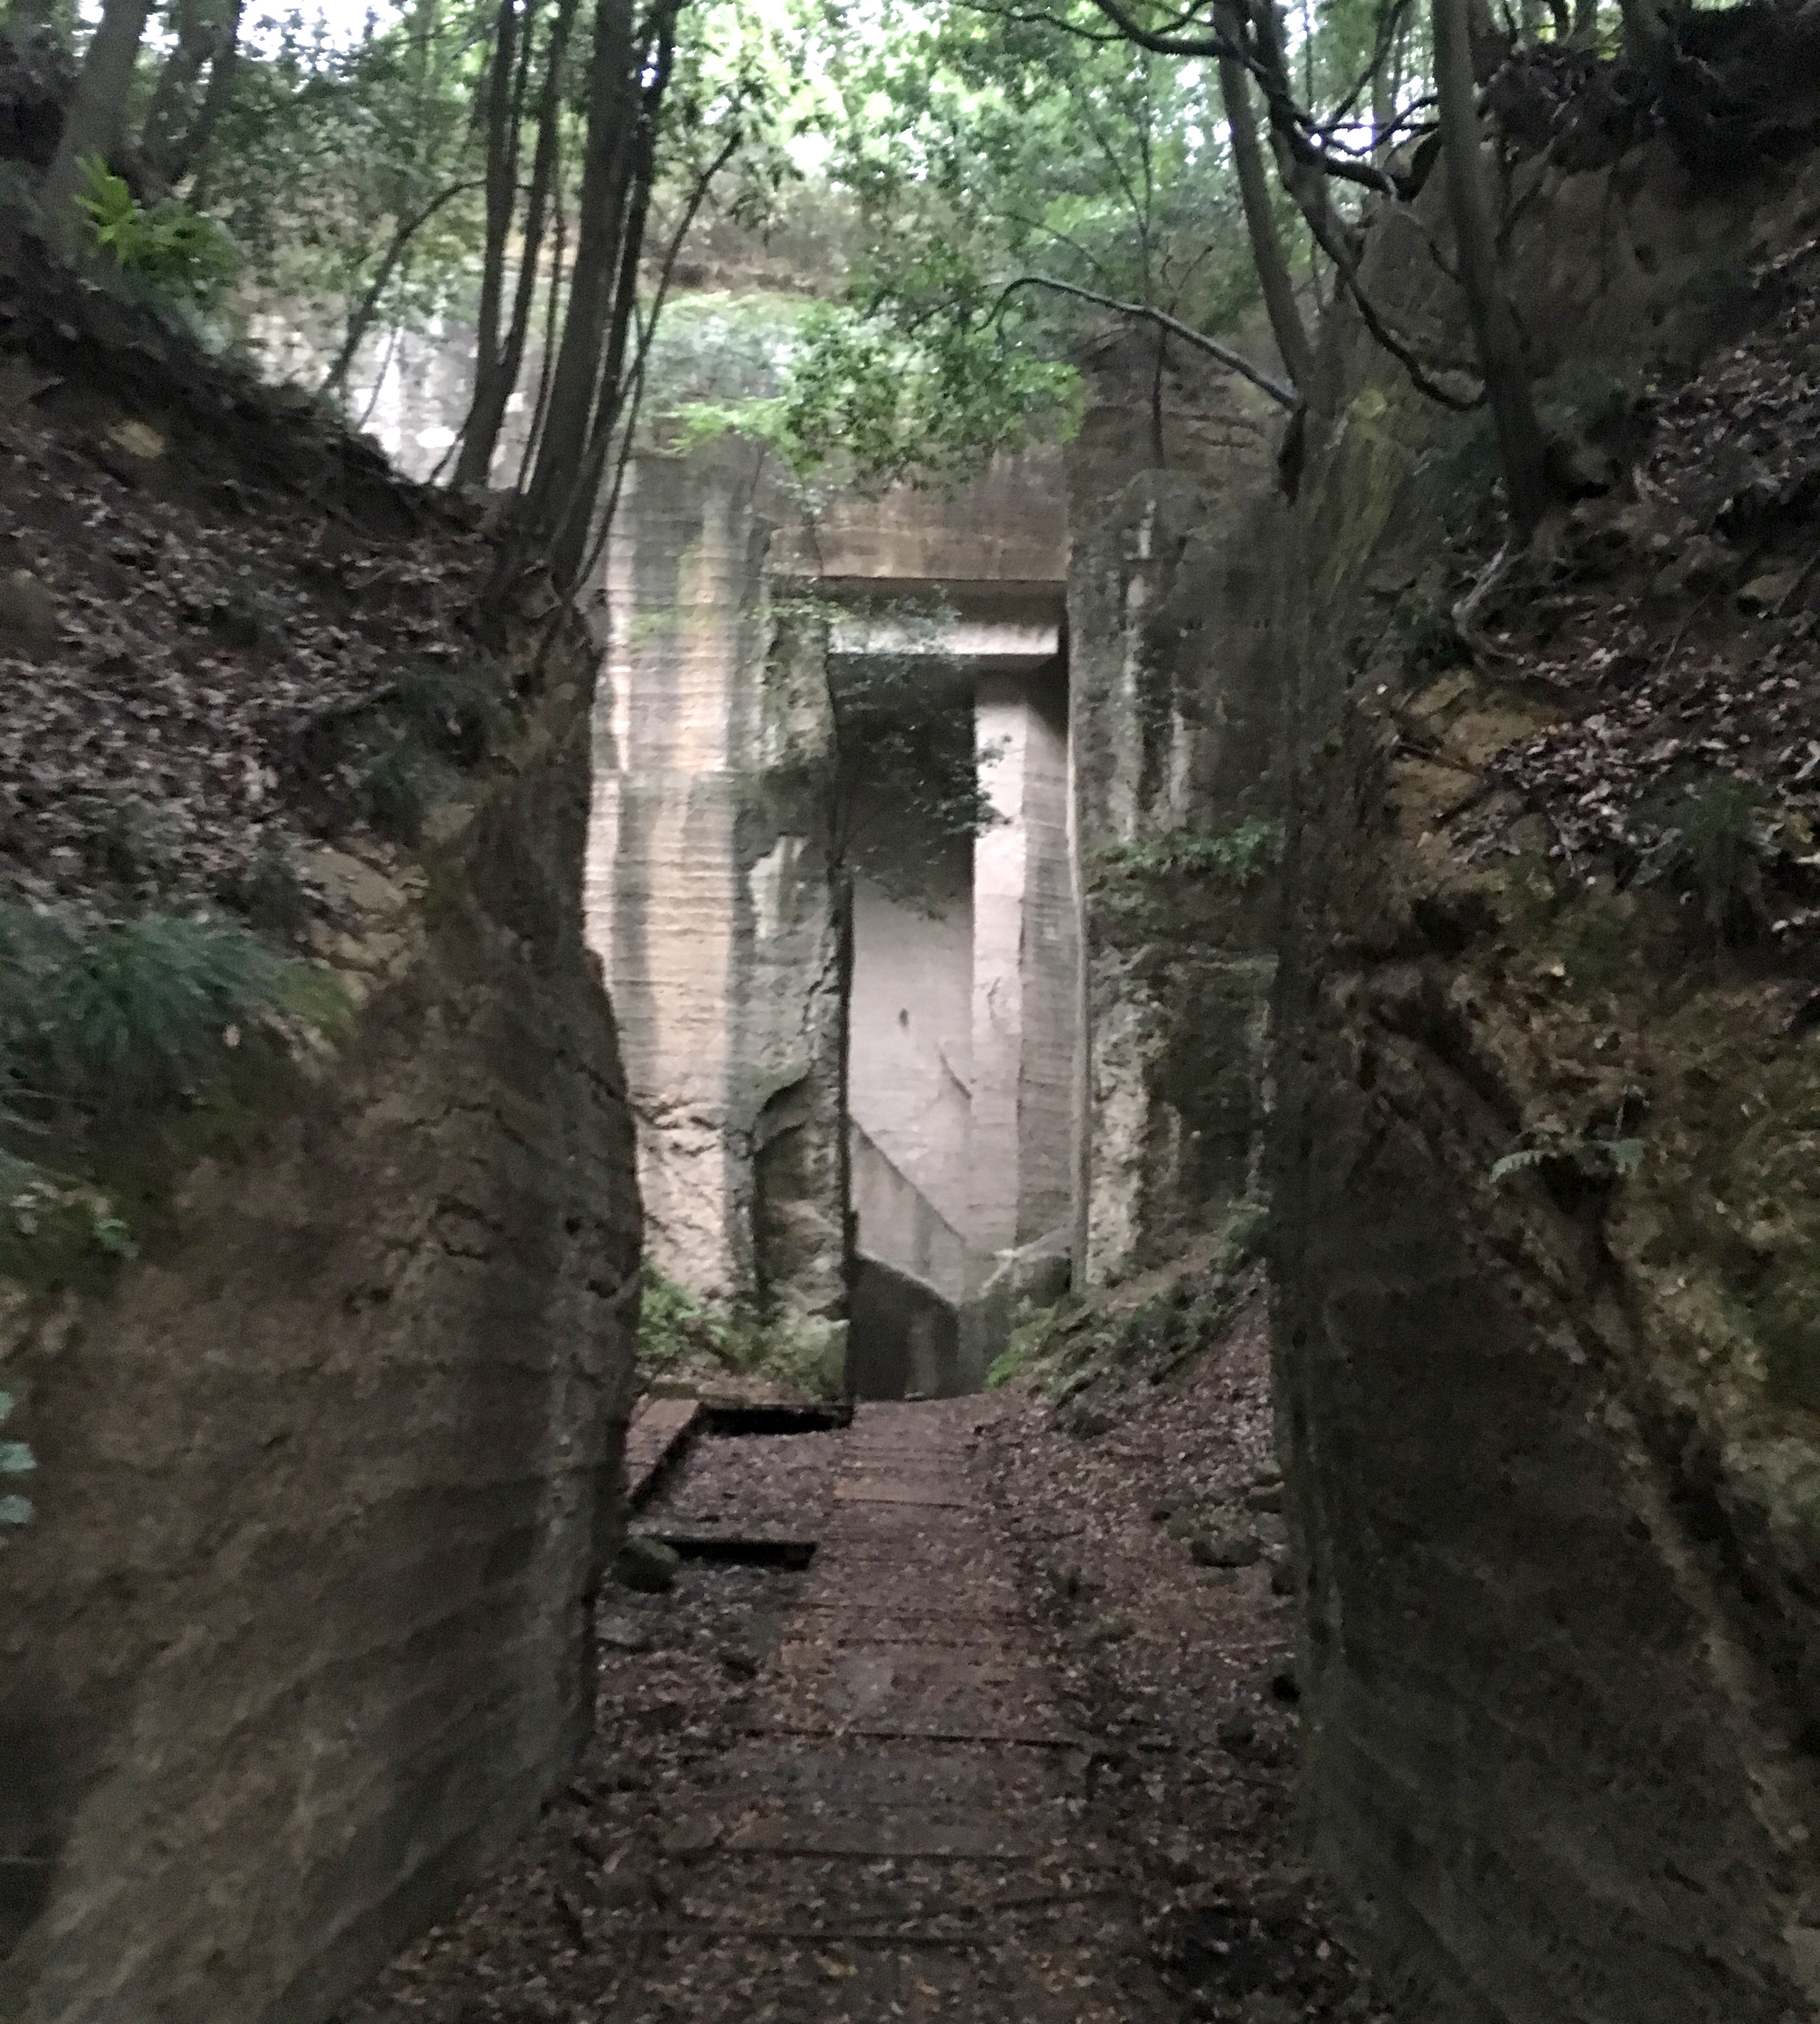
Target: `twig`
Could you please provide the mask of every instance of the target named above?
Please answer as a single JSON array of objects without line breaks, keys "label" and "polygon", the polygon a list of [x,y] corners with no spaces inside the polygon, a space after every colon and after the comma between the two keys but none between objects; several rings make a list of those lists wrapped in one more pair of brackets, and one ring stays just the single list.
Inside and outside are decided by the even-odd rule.
[{"label": "twig", "polygon": [[1091,302],[1133,318],[1148,321],[1212,357],[1259,388],[1289,412],[1294,412],[1302,404],[1297,394],[1254,367],[1235,350],[1151,306],[1124,301],[1076,284],[1033,273],[1018,277],[1004,285],[993,313],[996,316],[1011,295],[1023,287],[1039,287]]}]

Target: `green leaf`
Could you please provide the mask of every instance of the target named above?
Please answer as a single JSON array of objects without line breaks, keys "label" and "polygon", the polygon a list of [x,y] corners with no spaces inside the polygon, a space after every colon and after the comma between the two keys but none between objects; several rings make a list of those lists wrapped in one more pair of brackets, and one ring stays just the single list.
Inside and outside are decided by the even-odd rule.
[{"label": "green leaf", "polygon": [[34,1508],[29,1500],[17,1495],[0,1496],[0,1526],[9,1525],[22,1527],[30,1523],[34,1516]]},{"label": "green leaf", "polygon": [[88,219],[95,245],[111,253],[121,270],[136,273],[160,295],[207,308],[233,280],[240,266],[240,255],[224,228],[213,219],[194,212],[175,199],[167,199],[149,211],[138,204],[123,179],[111,173],[99,155],[90,154],[81,163],[86,188],[78,193],[77,204]]},{"label": "green leaf", "polygon": [[125,1260],[131,1260],[139,1256],[138,1248],[128,1225],[116,1214],[104,1212],[95,1214],[90,1229],[94,1241],[105,1254]]},{"label": "green leaf", "polygon": [[1602,1142],[1602,1150],[1617,1172],[1626,1176],[1634,1174],[1640,1166],[1646,1150],[1646,1142],[1641,1138],[1629,1138]]},{"label": "green leaf", "polygon": [[28,1445],[20,1443],[0,1443],[0,1475],[24,1475],[34,1472],[37,1466],[36,1458]]},{"label": "green leaf", "polygon": [[1499,1183],[1513,1175],[1538,1167],[1549,1158],[1558,1156],[1558,1148],[1521,1148],[1506,1154],[1495,1162],[1490,1172],[1490,1178],[1494,1184]]}]

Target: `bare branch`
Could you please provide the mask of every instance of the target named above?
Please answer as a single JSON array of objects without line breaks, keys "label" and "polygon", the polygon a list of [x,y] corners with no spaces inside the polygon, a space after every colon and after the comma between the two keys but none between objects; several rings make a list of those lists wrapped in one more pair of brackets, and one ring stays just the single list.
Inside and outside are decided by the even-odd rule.
[{"label": "bare branch", "polygon": [[1121,300],[1095,291],[1048,277],[1033,274],[1019,277],[1004,286],[994,314],[1015,292],[1026,287],[1039,287],[1095,304],[1136,320],[1147,321],[1211,357],[1259,388],[1279,405],[1292,412],[1301,405],[1297,394],[1260,371],[1237,351],[1152,306]]}]

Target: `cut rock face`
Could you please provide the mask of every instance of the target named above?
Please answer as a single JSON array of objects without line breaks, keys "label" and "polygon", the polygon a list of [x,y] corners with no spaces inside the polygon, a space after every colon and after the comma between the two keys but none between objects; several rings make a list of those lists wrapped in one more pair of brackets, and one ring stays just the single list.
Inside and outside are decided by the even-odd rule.
[{"label": "cut rock face", "polygon": [[621,1586],[638,1593],[656,1594],[667,1592],[673,1585],[681,1563],[681,1555],[660,1540],[634,1534],[626,1540],[615,1563],[614,1577]]}]

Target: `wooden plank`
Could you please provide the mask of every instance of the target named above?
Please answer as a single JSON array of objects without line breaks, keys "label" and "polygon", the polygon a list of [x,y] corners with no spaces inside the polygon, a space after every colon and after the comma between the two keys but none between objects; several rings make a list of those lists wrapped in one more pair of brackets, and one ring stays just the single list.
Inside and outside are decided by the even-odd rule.
[{"label": "wooden plank", "polygon": [[700,1402],[695,1400],[645,1398],[635,1407],[626,1436],[625,1477],[630,1508],[639,1509],[654,1493],[663,1475],[694,1437],[703,1414]]}]

